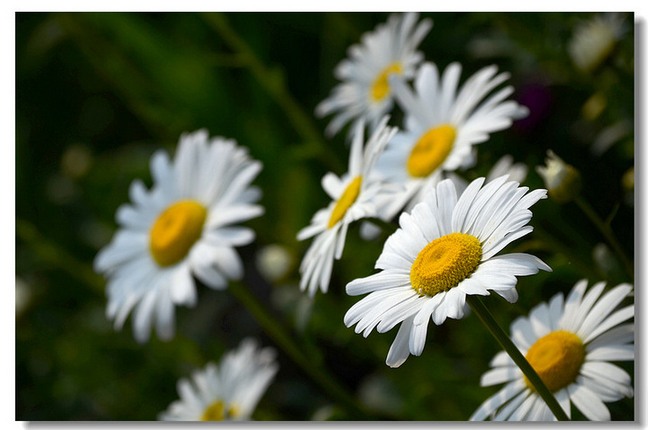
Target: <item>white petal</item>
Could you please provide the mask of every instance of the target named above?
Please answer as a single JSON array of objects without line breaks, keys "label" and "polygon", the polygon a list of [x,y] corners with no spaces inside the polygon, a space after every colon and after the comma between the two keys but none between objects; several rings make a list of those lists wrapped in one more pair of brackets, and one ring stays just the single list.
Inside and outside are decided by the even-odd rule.
[{"label": "white petal", "polygon": [[606,331],[631,318],[634,316],[634,305],[630,305],[615,312],[598,325],[584,340],[585,344],[593,340],[598,336],[602,334]]},{"label": "white petal", "polygon": [[134,336],[137,341],[141,343],[145,342],[149,339],[153,318],[154,307],[156,300],[156,295],[159,293],[153,289],[148,292],[140,302],[135,310],[133,325]]},{"label": "white petal", "polygon": [[480,386],[486,386],[495,385],[512,381],[518,379],[522,376],[521,372],[518,367],[510,366],[505,367],[498,367],[490,370],[482,375],[480,382]]},{"label": "white petal", "polygon": [[604,361],[627,361],[634,360],[634,345],[611,345],[607,346],[603,346],[593,349],[587,353],[586,360]]},{"label": "white petal", "polygon": [[588,313],[580,326],[577,333],[580,337],[586,339],[590,334],[614,309],[628,294],[633,288],[627,284],[623,284],[616,287],[604,294]]},{"label": "white petal", "polygon": [[347,284],[346,288],[346,292],[348,295],[355,296],[360,295],[374,291],[378,291],[391,288],[397,288],[403,286],[410,285],[409,275],[405,275],[400,273],[393,273],[387,270],[366,277],[357,279],[356,279]]},{"label": "white petal", "polygon": [[608,421],[611,419],[609,411],[603,402],[589,389],[582,385],[577,384],[573,384],[568,387],[571,400],[574,404],[589,420],[596,421]]},{"label": "white petal", "polygon": [[386,363],[389,367],[396,368],[404,363],[410,354],[408,345],[409,341],[410,331],[411,331],[413,318],[410,318],[403,321],[391,346],[386,359]]},{"label": "white petal", "polygon": [[516,409],[530,396],[534,396],[529,389],[525,387],[525,389],[521,392],[509,402],[502,408],[498,412],[493,419],[495,421],[503,421],[507,420]]},{"label": "white petal", "polygon": [[521,379],[517,381],[513,382],[506,385],[506,386],[483,402],[477,410],[471,415],[470,420],[473,421],[479,421],[483,420],[489,416],[512,398],[522,392],[526,388],[524,383]]}]

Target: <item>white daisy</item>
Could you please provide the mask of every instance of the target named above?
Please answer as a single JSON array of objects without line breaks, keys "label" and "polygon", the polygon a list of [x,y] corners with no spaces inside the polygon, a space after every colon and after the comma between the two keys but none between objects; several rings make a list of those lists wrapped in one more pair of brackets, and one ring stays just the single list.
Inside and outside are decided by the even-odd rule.
[{"label": "white daisy", "polygon": [[568,44],[567,49],[575,65],[583,72],[591,72],[604,62],[612,52],[618,42],[626,32],[625,18],[623,14],[619,13],[603,13],[595,16],[589,21],[582,22],[576,27],[573,35]]},{"label": "white daisy", "polygon": [[166,152],[158,150],[151,159],[151,171],[154,183],[148,192],[141,180],[135,180],[130,187],[131,204],[122,205],[115,215],[121,227],[110,244],[100,251],[95,260],[95,269],[108,277],[107,293],[108,297],[107,316],[114,320],[116,329],[120,329],[131,310],[135,307],[133,325],[135,339],[141,342],[147,341],[153,322],[161,339],[170,339],[174,332],[174,305],[194,306],[196,299],[196,289],[192,275],[211,288],[222,289],[227,287],[228,280],[242,277],[242,262],[233,247],[249,244],[254,238],[254,232],[249,228],[235,225],[263,213],[263,208],[254,203],[260,198],[260,190],[249,185],[261,170],[261,163],[250,158],[246,149],[238,146],[235,141],[218,138],[210,138],[205,130],[181,136],[175,160],[171,162]]},{"label": "white daisy", "polygon": [[191,381],[185,378],[179,380],[177,389],[180,399],[170,404],[166,411],[160,414],[159,419],[167,421],[242,421],[251,420],[252,413],[278,371],[274,349],[268,347],[261,349],[253,339],[244,339],[236,350],[226,353],[218,365],[210,363],[202,370],[194,371]]},{"label": "white daisy", "polygon": [[469,167],[474,163],[473,146],[488,140],[490,133],[509,127],[514,119],[521,118],[527,114],[526,108],[511,100],[505,100],[513,91],[512,86],[506,86],[484,100],[494,89],[508,79],[508,73],[497,73],[497,66],[485,67],[468,79],[458,91],[457,87],[461,71],[461,64],[451,63],[440,78],[436,65],[428,62],[421,65],[414,82],[415,94],[402,79],[393,76],[390,80],[395,97],[405,114],[405,127],[392,140],[377,163],[376,168],[387,180],[404,184],[406,190],[399,199],[394,199],[383,210],[383,217],[387,220],[393,219],[403,208],[409,210],[432,188],[442,179],[441,173]]},{"label": "white daisy", "polygon": [[[507,174],[509,179],[520,183],[524,182],[527,176],[528,168],[524,163],[518,162],[514,162],[513,156],[506,154],[499,159],[493,166],[486,175],[485,180],[485,184],[497,178]],[[462,193],[468,185],[468,181],[463,177],[454,172],[448,172],[447,178],[451,179],[454,183],[458,193]]]},{"label": "white daisy", "polygon": [[[565,301],[562,293],[555,295],[549,302],[538,305],[530,312],[529,317],[520,317],[511,324],[511,338],[570,418],[572,402],[589,420],[609,421],[612,417],[604,402],[612,402],[634,395],[630,375],[609,361],[628,361],[634,359],[634,323],[621,324],[634,317],[634,304],[615,310],[622,301],[631,294],[632,286],[628,284],[621,284],[602,295],[605,286],[603,282],[595,284],[586,293],[587,281],[582,279],[574,287]],[[471,416],[471,420],[507,420],[550,421],[556,419],[548,407],[506,352],[502,351],[495,356],[491,362],[492,368],[481,377],[481,386],[507,383],[502,389],[484,402]]]},{"label": "white daisy", "polygon": [[505,246],[531,232],[533,227],[526,225],[532,216],[529,207],[546,196],[546,190],[540,189],[527,193],[528,189],[502,176],[483,186],[484,178],[475,179],[458,198],[452,180],[443,180],[409,213],[403,212],[399,219],[400,227],[387,240],[375,266],[380,272],[350,282],[345,289],[350,296],[370,293],[349,309],[343,319],[347,327],[357,324],[354,331],[367,337],[374,328],[381,334],[402,323],[388,353],[386,364],[398,368],[411,354],[419,356],[424,349],[429,319],[439,326],[448,318],[460,319],[464,316],[466,295],[489,295],[491,290],[513,303],[517,300],[516,277],[534,274],[540,269],[551,271],[549,267],[537,257],[522,253],[498,254]]},{"label": "white daisy", "polygon": [[410,13],[391,15],[386,23],[381,24],[372,32],[363,34],[362,44],[352,45],[348,52],[350,58],[340,62],[334,71],[335,77],[341,81],[333,90],[331,95],[316,107],[316,113],[319,117],[335,113],[334,117],[326,129],[327,135],[331,136],[337,133],[349,120],[355,124],[363,118],[373,129],[384,115],[390,112],[393,102],[390,86],[388,80],[389,75],[398,74],[409,80],[413,77],[417,66],[423,59],[423,55],[415,49],[432,27],[432,21],[426,18],[417,24],[418,14]]},{"label": "white daisy", "polygon": [[397,131],[395,128],[386,126],[389,117],[384,117],[364,147],[364,125],[362,121],[357,125],[350,152],[348,172],[339,177],[332,173],[326,174],[322,180],[322,186],[333,200],[327,207],[319,210],[313,217],[310,225],[302,229],[297,236],[298,240],[304,240],[316,236],[306,253],[300,266],[301,279],[300,286],[301,291],[307,290],[312,298],[318,289],[327,293],[334,259],[341,259],[349,224],[357,220],[378,215],[374,200],[384,193],[394,192],[394,187],[386,186],[371,173],[377,158],[387,143]]}]

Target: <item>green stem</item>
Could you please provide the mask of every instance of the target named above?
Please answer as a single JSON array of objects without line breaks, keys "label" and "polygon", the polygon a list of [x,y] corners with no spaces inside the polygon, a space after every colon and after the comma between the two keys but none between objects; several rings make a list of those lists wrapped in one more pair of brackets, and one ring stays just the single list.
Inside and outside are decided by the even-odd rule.
[{"label": "green stem", "polygon": [[341,168],[339,160],[332,156],[321,136],[317,128],[311,120],[310,116],[306,114],[292,96],[286,87],[282,75],[278,69],[270,69],[261,62],[250,47],[230,26],[223,13],[208,13],[203,15],[206,21],[224,40],[247,67],[259,83],[283,110],[296,131],[304,141],[302,149],[304,154],[321,159],[327,163],[332,170],[337,171]]},{"label": "green stem", "polygon": [[628,258],[620,245],[608,223],[605,223],[588,203],[581,196],[577,196],[574,201],[590,220],[598,229],[610,245],[622,263],[626,272],[630,277],[630,279],[634,280],[634,270],[633,265]]},{"label": "green stem", "polygon": [[310,378],[333,398],[362,419],[368,419],[369,414],[362,405],[357,402],[335,379],[318,364],[319,360],[306,356],[300,347],[294,342],[294,338],[285,331],[276,318],[270,315],[256,297],[252,295],[246,286],[240,283],[232,283],[229,288],[233,295],[243,304],[265,331],[276,343]]},{"label": "green stem", "polygon": [[478,296],[472,295],[465,298],[473,311],[515,363],[520,368],[535,390],[542,398],[548,406],[556,418],[561,421],[565,421],[570,420],[556,399],[543,382],[536,372],[509,337],[501,328]]},{"label": "green stem", "polygon": [[92,270],[87,264],[77,259],[65,250],[52,241],[48,239],[31,223],[17,218],[16,223],[16,236],[39,257],[48,264],[67,273],[72,277],[89,286],[97,293],[101,295],[105,295],[105,286],[103,278]]}]

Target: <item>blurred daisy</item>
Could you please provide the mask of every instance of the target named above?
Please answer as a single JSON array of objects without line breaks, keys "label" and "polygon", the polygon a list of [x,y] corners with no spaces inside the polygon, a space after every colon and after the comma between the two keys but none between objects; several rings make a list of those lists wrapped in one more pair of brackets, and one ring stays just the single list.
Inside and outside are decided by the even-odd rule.
[{"label": "blurred daisy", "polygon": [[418,14],[410,13],[391,15],[386,23],[381,24],[372,32],[363,35],[361,44],[351,46],[349,53],[350,58],[339,63],[334,72],[336,78],[342,81],[333,90],[331,95],[316,107],[316,116],[324,116],[334,113],[336,114],[326,129],[327,136],[335,135],[348,121],[353,121],[354,127],[362,119],[369,123],[373,130],[383,116],[391,111],[393,104],[392,94],[388,77],[395,74],[409,80],[414,76],[417,65],[423,60],[423,55],[415,49],[432,27],[432,21],[426,18],[417,24]]},{"label": "blurred daisy", "polygon": [[[602,295],[605,283],[594,284],[586,294],[587,280],[581,280],[574,287],[565,301],[562,293],[557,294],[548,303],[543,303],[535,307],[528,317],[520,317],[510,325],[512,340],[556,398],[567,415],[571,417],[571,403],[590,420],[608,421],[612,418],[604,402],[612,402],[634,395],[630,377],[623,369],[609,362],[634,360],[634,323],[621,324],[634,316],[634,305],[629,305],[615,311],[617,307],[632,291],[632,285],[621,284]],[[502,351],[495,356],[491,362],[492,368],[481,377],[481,386],[507,383],[502,389],[483,403],[472,416],[470,420],[508,420],[549,421],[555,419],[548,407],[506,352]]]},{"label": "blurred daisy", "polygon": [[[485,178],[485,184],[496,178],[506,175],[508,175],[509,180],[512,180],[521,183],[527,178],[528,168],[524,163],[519,162],[515,162],[512,156],[507,154],[501,157],[488,172]],[[456,187],[458,193],[462,193],[468,185],[468,181],[455,172],[448,172],[447,177],[453,181]]]},{"label": "blurred daisy", "polygon": [[458,198],[453,181],[448,179],[441,181],[410,213],[404,212],[399,219],[400,227],[387,240],[375,266],[380,272],[350,282],[345,289],[350,296],[370,293],[349,309],[343,319],[347,327],[357,324],[354,331],[367,337],[374,328],[381,334],[402,323],[388,353],[386,364],[398,368],[410,355],[420,355],[424,349],[429,319],[439,326],[448,318],[460,319],[464,316],[466,295],[490,295],[490,289],[510,302],[517,301],[516,276],[534,275],[539,269],[550,271],[550,267],[533,255],[521,253],[497,254],[507,245],[531,232],[533,227],[526,225],[532,216],[529,207],[546,196],[546,190],[540,189],[527,193],[528,189],[503,176],[484,185],[484,178],[475,179]]},{"label": "blurred daisy", "polygon": [[172,421],[249,421],[256,406],[278,371],[274,349],[268,347],[260,349],[253,339],[244,339],[236,350],[226,353],[218,366],[210,362],[204,369],[194,372],[191,380],[183,378],[178,381],[177,389],[180,399],[175,401],[159,416],[159,420]]},{"label": "blurred daisy", "polygon": [[339,177],[330,172],[322,178],[322,186],[333,200],[327,207],[316,212],[312,219],[311,224],[300,231],[297,236],[298,240],[304,240],[316,236],[306,253],[300,266],[301,279],[300,286],[301,291],[307,290],[312,298],[318,289],[325,293],[328,289],[334,259],[340,259],[344,248],[345,240],[349,224],[363,218],[377,216],[377,209],[374,200],[383,193],[393,192],[393,187],[386,186],[371,173],[376,160],[387,143],[396,132],[395,128],[386,126],[389,117],[384,117],[364,147],[364,125],[362,121],[356,126],[354,138],[351,147],[348,172]]},{"label": "blurred daisy", "polygon": [[504,101],[514,90],[511,86],[504,87],[484,101],[485,97],[499,85],[508,79],[508,73],[498,73],[495,66],[483,68],[467,80],[457,93],[457,87],[462,66],[455,62],[448,66],[441,77],[434,63],[425,63],[420,68],[414,83],[415,94],[402,79],[392,77],[390,81],[396,99],[405,113],[405,128],[394,137],[377,163],[376,170],[388,180],[403,184],[406,190],[399,199],[394,199],[382,210],[384,219],[389,221],[403,209],[409,210],[431,189],[442,179],[441,173],[469,167],[475,162],[473,146],[487,140],[490,133],[509,127],[514,119],[523,117],[528,113],[526,108],[511,100]]},{"label": "blurred daisy", "polygon": [[585,72],[590,72],[594,70],[606,60],[612,52],[618,41],[623,36],[626,31],[625,19],[622,13],[603,13],[595,16],[589,21],[584,22],[577,26],[567,48],[574,64],[581,70]]},{"label": "blurred daisy", "polygon": [[135,338],[141,342],[148,340],[151,327],[155,322],[158,336],[163,339],[172,338],[174,331],[174,305],[195,305],[196,289],[192,275],[211,288],[222,289],[227,287],[228,279],[239,279],[242,274],[242,262],[233,247],[250,243],[255,235],[251,229],[235,225],[264,213],[262,208],[254,203],[261,197],[259,190],[249,185],[261,169],[261,163],[250,159],[247,150],[236,145],[235,141],[218,138],[209,139],[207,131],[201,130],[181,136],[175,160],[171,162],[166,152],[158,150],[151,159],[151,168],[154,184],[148,192],[140,180],[135,180],[130,186],[130,198],[133,203],[120,206],[115,217],[121,228],[109,244],[99,252],[95,260],[95,270],[109,277],[107,289],[108,300],[107,315],[114,320],[116,329],[120,329],[131,310],[135,308],[133,326]]}]

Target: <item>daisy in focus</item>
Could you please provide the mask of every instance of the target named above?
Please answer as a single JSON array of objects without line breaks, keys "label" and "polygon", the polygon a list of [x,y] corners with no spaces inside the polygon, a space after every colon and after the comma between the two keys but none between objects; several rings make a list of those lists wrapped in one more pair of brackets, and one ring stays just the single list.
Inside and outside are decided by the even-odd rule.
[{"label": "daisy in focus", "polygon": [[297,239],[301,241],[316,236],[301,262],[300,269],[301,278],[300,287],[302,291],[307,290],[312,298],[319,289],[326,294],[328,288],[334,259],[339,260],[343,251],[348,227],[352,222],[364,218],[377,216],[378,212],[374,200],[383,194],[394,193],[394,187],[387,186],[372,174],[373,167],[378,156],[397,130],[387,126],[388,117],[384,117],[364,146],[364,125],[362,121],[357,125],[351,147],[348,172],[339,177],[332,173],[326,174],[322,179],[322,186],[333,200],[327,207],[316,212],[309,225],[298,232]]},{"label": "daisy in focus", "polygon": [[514,101],[505,99],[514,92],[512,86],[507,86],[488,96],[494,89],[508,79],[508,73],[497,73],[497,66],[485,67],[473,75],[458,89],[458,84],[461,72],[461,64],[451,63],[440,77],[436,64],[424,63],[420,68],[415,79],[413,92],[404,80],[394,77],[390,80],[395,98],[405,114],[405,127],[392,140],[377,163],[376,170],[388,180],[402,184],[406,190],[399,199],[391,199],[382,210],[384,220],[391,221],[402,209],[409,210],[432,188],[443,178],[441,173],[469,167],[475,162],[474,146],[487,140],[490,133],[508,128],[514,120],[528,115],[527,109]]},{"label": "daisy in focus", "polygon": [[332,94],[316,107],[316,115],[321,117],[334,113],[334,117],[326,129],[326,135],[331,136],[337,134],[344,125],[352,121],[352,130],[360,120],[365,120],[373,130],[383,116],[389,113],[393,105],[392,93],[388,79],[390,75],[399,75],[408,80],[414,76],[417,67],[423,59],[423,55],[415,50],[432,27],[432,20],[424,19],[417,24],[418,14],[412,12],[403,14],[392,14],[387,22],[380,25],[372,32],[363,34],[362,44],[352,45],[349,50],[350,58],[342,61],[334,70],[335,77],[341,81],[333,90]]},{"label": "daisy in focus", "polygon": [[254,410],[278,371],[274,349],[267,347],[262,349],[251,339],[244,339],[238,348],[225,354],[219,365],[210,362],[204,369],[194,372],[191,379],[182,378],[178,383],[177,389],[180,399],[175,401],[159,416],[159,420],[170,421],[249,421]]},{"label": "daisy in focus", "polygon": [[116,219],[120,227],[110,243],[98,253],[94,262],[95,270],[108,277],[107,293],[108,299],[107,316],[114,321],[116,329],[120,329],[129,313],[134,309],[133,325],[134,335],[139,342],[147,341],[153,324],[160,339],[170,339],[174,333],[174,305],[194,306],[196,299],[194,275],[204,284],[214,289],[225,289],[229,279],[240,279],[243,270],[242,261],[233,247],[249,244],[256,236],[252,230],[237,224],[263,214],[263,208],[255,203],[260,197],[260,190],[250,185],[261,169],[261,163],[250,158],[246,149],[238,146],[235,141],[221,138],[210,139],[206,131],[201,130],[181,136],[175,159],[170,161],[166,151],[158,151],[151,157],[152,188],[148,191],[140,179],[132,182],[129,193],[132,203],[123,205],[117,210]]},{"label": "daisy in focus", "polygon": [[[565,301],[562,293],[557,294],[548,303],[543,303],[533,308],[528,317],[520,317],[511,324],[511,338],[548,388],[554,395],[564,411],[571,418],[571,403],[589,420],[608,421],[612,418],[605,403],[634,396],[630,375],[610,361],[634,361],[634,324],[625,322],[634,317],[634,304],[615,310],[632,292],[632,286],[628,284],[618,285],[602,295],[605,286],[603,282],[595,284],[587,291],[587,280],[581,280],[574,287]],[[472,415],[471,420],[482,420],[487,419],[517,421],[550,421],[555,419],[551,411],[506,352],[502,351],[495,356],[491,362],[492,368],[481,377],[481,386],[487,386],[505,383],[503,388],[484,402]]]},{"label": "daisy in focus", "polygon": [[400,216],[398,229],[386,241],[382,252],[374,266],[381,271],[367,277],[354,280],[345,287],[350,296],[369,294],[347,310],[343,321],[348,328],[356,324],[355,331],[367,337],[374,328],[381,334],[401,324],[387,356],[386,365],[397,368],[412,354],[418,356],[423,352],[430,318],[439,326],[448,318],[459,319],[464,316],[466,295],[488,295],[493,291],[512,303],[517,300],[516,277],[535,274],[540,270],[551,271],[550,267],[533,255],[522,253],[498,254],[505,246],[531,232],[533,227],[526,225],[532,217],[529,207],[546,196],[546,190],[539,189],[527,193],[528,189],[502,176],[484,185],[484,177],[471,182],[459,197],[451,179],[442,180],[410,213],[404,211]]}]

